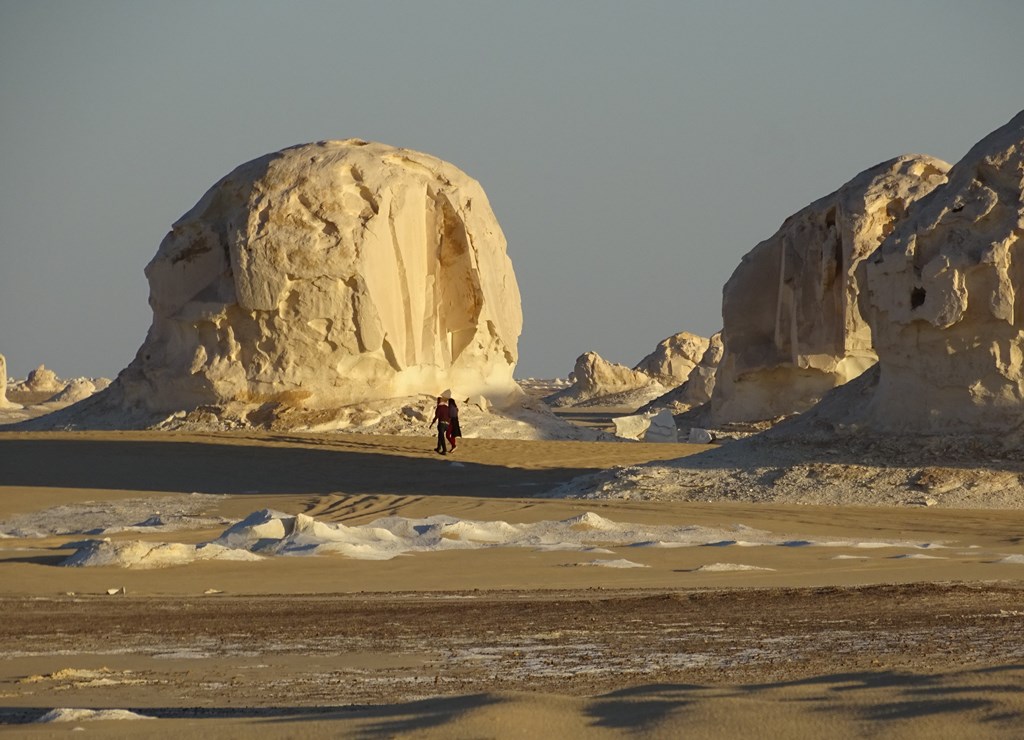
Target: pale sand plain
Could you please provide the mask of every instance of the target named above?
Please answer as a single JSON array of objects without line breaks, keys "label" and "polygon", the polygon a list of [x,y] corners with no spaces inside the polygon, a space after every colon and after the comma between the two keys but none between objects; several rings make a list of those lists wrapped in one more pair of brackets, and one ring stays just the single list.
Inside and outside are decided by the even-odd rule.
[{"label": "pale sand plain", "polygon": [[[533,497],[584,472],[697,453],[702,446],[466,439],[449,458],[434,454],[431,438],[332,434],[96,432],[38,433],[0,432],[0,521],[23,520],[61,506],[196,493],[219,495],[204,514],[230,522],[264,508],[357,526],[388,515],[415,518],[444,515],[472,521],[517,523],[562,520],[590,511],[615,522],[754,530],[775,534],[780,544],[760,546],[609,547],[596,552],[505,546],[408,554],[388,560],[358,560],[337,555],[268,557],[257,562],[208,561],[157,569],[59,566],[83,534],[0,538],[0,606],[9,617],[0,628],[0,734],[45,738],[80,726],[104,736],[315,737],[756,737],[1019,737],[1024,730],[1024,590],[1024,511],[542,499]],[[126,709],[159,719],[24,723],[57,708]],[[225,528],[221,524],[172,532],[122,532],[103,536],[193,543],[211,541]],[[594,567],[600,562],[630,562],[634,567]]]}]

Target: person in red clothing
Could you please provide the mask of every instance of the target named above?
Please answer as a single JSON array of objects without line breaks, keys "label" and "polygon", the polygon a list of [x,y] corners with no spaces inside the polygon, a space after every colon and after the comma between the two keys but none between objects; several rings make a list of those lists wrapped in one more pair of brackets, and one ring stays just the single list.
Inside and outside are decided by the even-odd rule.
[{"label": "person in red clothing", "polygon": [[443,397],[437,397],[437,403],[434,416],[430,424],[432,427],[436,422],[437,428],[437,443],[435,451],[443,455],[447,454],[446,439],[446,434],[450,420],[449,410],[447,402]]}]

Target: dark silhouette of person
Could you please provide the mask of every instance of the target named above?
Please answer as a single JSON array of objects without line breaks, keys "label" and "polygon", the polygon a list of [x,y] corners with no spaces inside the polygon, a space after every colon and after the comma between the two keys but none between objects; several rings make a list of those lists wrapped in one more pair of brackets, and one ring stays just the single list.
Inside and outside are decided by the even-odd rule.
[{"label": "dark silhouette of person", "polygon": [[446,441],[446,434],[448,430],[450,419],[448,403],[443,397],[437,397],[437,405],[435,410],[434,416],[429,426],[437,425],[437,444],[435,451],[443,455],[447,454]]}]

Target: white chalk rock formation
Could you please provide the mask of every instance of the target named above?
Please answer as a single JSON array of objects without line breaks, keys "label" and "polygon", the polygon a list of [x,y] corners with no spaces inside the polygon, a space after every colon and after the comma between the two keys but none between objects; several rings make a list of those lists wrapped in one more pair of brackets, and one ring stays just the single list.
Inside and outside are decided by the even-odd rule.
[{"label": "white chalk rock formation", "polygon": [[6,359],[4,355],[0,354],[0,409],[19,409],[22,405],[6,400],[7,389],[8,381]]},{"label": "white chalk rock formation", "polygon": [[871,327],[879,360],[878,382],[870,402],[861,408],[849,408],[850,416],[876,430],[922,433],[963,433],[1019,431],[1024,413],[1024,276],[1020,255],[1024,247],[1024,115],[1023,111],[1005,125],[980,141],[948,172],[948,183],[913,205],[908,215],[858,271],[862,309]]},{"label": "white chalk rock formation", "polygon": [[684,331],[667,338],[658,344],[655,350],[639,362],[633,369],[644,373],[669,387],[675,387],[686,381],[693,370],[701,361],[709,345],[709,339]]},{"label": "white chalk rock formation", "polygon": [[612,419],[615,430],[615,436],[619,438],[639,441],[647,431],[650,426],[651,420],[649,416],[645,414],[636,414],[617,417]]},{"label": "white chalk rock formation", "polygon": [[723,345],[720,331],[707,340],[707,348],[687,377],[684,383],[670,390],[644,406],[640,411],[647,411],[664,408],[676,413],[681,413],[698,406],[708,403],[711,399],[715,382],[715,375],[723,354]]},{"label": "white chalk rock formation", "polygon": [[[664,392],[664,387],[648,374],[604,359],[594,352],[587,352],[578,357],[570,378],[572,385],[545,398],[548,404],[554,406],[570,406],[610,396],[620,396],[634,391],[651,390],[652,395],[656,396]],[[650,396],[643,401],[649,400]]]},{"label": "white chalk rock formation", "polygon": [[671,412],[664,409],[652,414],[639,414],[617,417],[612,419],[615,429],[615,436],[620,438],[655,443],[678,443],[678,436],[676,424]]},{"label": "white chalk rock formation", "polygon": [[711,403],[712,423],[762,420],[803,411],[818,401],[825,392],[856,377],[876,362],[871,332],[858,307],[857,267],[900,222],[909,206],[946,181],[947,163],[928,157],[907,154],[868,169],[838,189],[788,218],[777,232],[746,255],[723,289],[724,353],[717,372]]},{"label": "white chalk rock formation", "polygon": [[678,430],[672,413],[668,409],[664,409],[649,417],[649,426],[644,437],[644,442],[669,443],[674,443],[678,442]]},{"label": "white chalk rock formation", "polygon": [[55,393],[63,389],[65,385],[57,376],[54,371],[50,370],[41,364],[29,373],[22,385],[24,390],[32,392],[45,392],[49,391]]},{"label": "white chalk rock formation", "polygon": [[75,403],[91,396],[97,391],[96,385],[90,380],[86,378],[75,378],[68,382],[63,389],[47,400],[47,403],[55,403],[68,404]]},{"label": "white chalk rock formation", "polygon": [[214,185],[192,209],[174,224],[146,269],[154,321],[135,359],[105,394],[119,396],[121,405],[160,413],[231,404],[323,410],[378,399],[437,393],[438,389],[456,386],[462,395],[482,395],[498,403],[520,392],[512,378],[522,321],[520,295],[503,234],[480,184],[452,165],[420,152],[348,139],[297,146],[243,164]]}]

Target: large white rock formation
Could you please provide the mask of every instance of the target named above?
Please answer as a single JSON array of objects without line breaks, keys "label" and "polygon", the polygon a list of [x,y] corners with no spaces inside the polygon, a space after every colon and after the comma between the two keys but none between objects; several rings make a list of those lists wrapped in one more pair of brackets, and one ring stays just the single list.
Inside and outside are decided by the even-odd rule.
[{"label": "large white rock formation", "polygon": [[711,403],[713,424],[770,419],[808,409],[827,391],[856,377],[876,362],[871,332],[858,307],[857,267],[900,222],[909,206],[946,181],[947,163],[928,157],[907,154],[868,169],[838,189],[788,218],[777,232],[746,255],[723,289],[724,354],[718,368]]},{"label": "large white rock formation", "polygon": [[322,142],[290,148],[243,164],[214,185],[172,228],[147,267],[153,323],[135,359],[103,395],[125,407],[160,413],[233,404],[323,410],[360,402],[457,389],[460,396],[482,395],[498,403],[519,392],[512,378],[522,320],[519,291],[503,235],[481,185],[454,166],[424,153],[356,140]]},{"label": "large white rock formation", "polygon": [[913,205],[907,216],[858,270],[862,309],[871,327],[879,360],[878,380],[869,404],[851,405],[846,416],[876,430],[922,433],[964,433],[1020,431],[1024,420],[1024,115],[1023,111],[1005,125],[980,141],[948,172],[948,183]]}]

